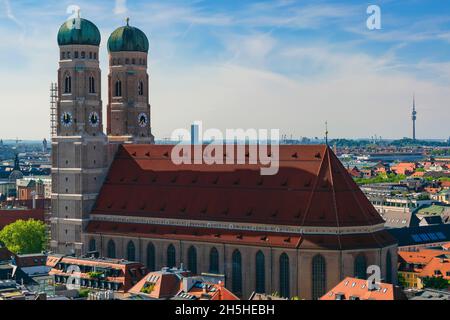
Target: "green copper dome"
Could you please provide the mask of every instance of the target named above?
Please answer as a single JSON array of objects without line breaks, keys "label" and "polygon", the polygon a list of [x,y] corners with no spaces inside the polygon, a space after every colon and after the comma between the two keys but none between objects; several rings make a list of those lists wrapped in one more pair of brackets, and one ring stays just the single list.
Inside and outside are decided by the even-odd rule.
[{"label": "green copper dome", "polygon": [[133,51],[142,52],[148,52],[149,48],[149,42],[147,37],[144,32],[137,28],[129,25],[127,19],[127,25],[122,27],[117,28],[110,36],[108,42],[108,51],[111,52]]},{"label": "green copper dome", "polygon": [[[101,39],[100,33],[98,29],[91,21],[81,18],[75,18],[70,20],[69,20],[62,24],[59,30],[57,38],[59,46],[68,45],[90,45],[99,46]],[[79,19],[79,26],[77,21]]]}]

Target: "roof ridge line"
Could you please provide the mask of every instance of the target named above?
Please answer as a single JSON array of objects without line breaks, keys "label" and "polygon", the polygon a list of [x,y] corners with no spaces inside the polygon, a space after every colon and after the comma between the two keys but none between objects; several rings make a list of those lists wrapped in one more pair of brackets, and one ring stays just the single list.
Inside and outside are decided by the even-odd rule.
[{"label": "roof ridge line", "polygon": [[322,169],[323,164],[325,157],[322,157],[321,162],[316,175],[315,176],[315,180],[314,185],[311,192],[309,197],[308,202],[303,219],[302,218],[301,226],[303,226],[307,216],[309,213],[312,201],[312,199],[315,193],[318,183],[320,173]]},{"label": "roof ridge line", "polygon": [[340,237],[340,228],[339,217],[337,208],[336,197],[336,192],[334,186],[334,180],[331,163],[331,159],[329,147],[327,145],[326,150],[326,154],[328,158],[329,174],[330,174],[331,182],[330,180],[332,192],[333,204],[334,209],[336,218],[337,230],[338,234],[337,236],[339,245],[339,249],[342,250],[342,245]]}]

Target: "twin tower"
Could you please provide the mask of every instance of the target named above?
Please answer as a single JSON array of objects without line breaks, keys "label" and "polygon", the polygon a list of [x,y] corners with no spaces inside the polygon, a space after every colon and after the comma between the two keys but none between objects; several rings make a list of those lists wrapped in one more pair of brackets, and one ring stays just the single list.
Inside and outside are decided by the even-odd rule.
[{"label": "twin tower", "polygon": [[52,208],[50,249],[55,252],[69,254],[81,254],[87,250],[81,240],[82,235],[110,164],[119,145],[126,143],[154,143],[154,138],[151,132],[151,123],[149,97],[149,81],[147,66],[149,43],[145,34],[137,28],[130,26],[128,19],[126,25],[115,30],[108,39],[109,64],[108,87],[108,99],[106,123],[106,134],[103,129],[103,118],[101,92],[101,72],[99,64],[99,49],[101,38],[98,28],[88,20],[78,17],[67,21],[61,25],[57,37],[60,53],[58,81],[57,115],[56,134],[52,138]]}]

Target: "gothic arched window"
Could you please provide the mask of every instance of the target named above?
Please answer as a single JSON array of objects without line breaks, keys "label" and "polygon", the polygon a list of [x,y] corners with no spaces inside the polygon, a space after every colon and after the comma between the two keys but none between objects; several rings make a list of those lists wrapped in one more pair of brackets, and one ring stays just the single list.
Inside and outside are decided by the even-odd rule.
[{"label": "gothic arched window", "polygon": [[390,251],[388,251],[386,257],[386,282],[388,283],[392,283],[392,266],[391,255]]},{"label": "gothic arched window", "polygon": [[326,292],[326,263],[325,259],[322,255],[318,254],[319,255],[314,256],[312,260],[312,299],[316,300],[323,296]]},{"label": "gothic arched window", "polygon": [[64,93],[71,93],[71,77],[70,75],[66,75],[65,77],[64,88]]},{"label": "gothic arched window", "polygon": [[133,241],[129,241],[127,247],[127,260],[130,261],[134,261],[136,260],[135,251],[135,246]]},{"label": "gothic arched window", "polygon": [[115,92],[114,92],[116,97],[118,97],[122,96],[122,90],[121,81],[119,80],[117,80],[115,84]]},{"label": "gothic arched window", "polygon": [[96,251],[96,243],[95,239],[91,238],[93,239],[90,239],[89,244],[89,251]]},{"label": "gothic arched window", "polygon": [[197,272],[197,252],[194,246],[191,246],[188,250],[188,269],[194,274],[198,273]]},{"label": "gothic arched window", "polygon": [[170,269],[171,268],[175,267],[176,263],[176,252],[175,247],[171,244],[170,244],[167,249],[167,265]]},{"label": "gothic arched window", "polygon": [[242,293],[242,262],[241,255],[240,251],[236,249],[233,253],[232,256],[232,291],[237,295],[241,295]]},{"label": "gothic arched window", "polygon": [[116,258],[116,253],[115,242],[113,240],[109,240],[107,246],[107,256],[110,258]]},{"label": "gothic arched window", "polygon": [[366,257],[363,255],[365,254],[359,254],[356,258],[354,262],[354,276],[359,279],[366,279],[367,277],[366,273],[367,271],[367,266]]},{"label": "gothic arched window", "polygon": [[153,244],[151,243],[150,242],[147,246],[147,267],[149,271],[155,271],[156,267],[155,266],[155,248]]},{"label": "gothic arched window", "polygon": [[218,274],[219,272],[219,254],[216,248],[214,247],[213,247],[210,252],[210,256],[209,257],[210,261],[209,268],[209,272],[212,273]]},{"label": "gothic arched window", "polygon": [[279,260],[280,280],[280,293],[281,297],[289,298],[290,294],[289,279],[290,275],[289,264],[289,258],[287,254],[283,252],[280,256]]},{"label": "gothic arched window", "polygon": [[141,97],[142,96],[144,95],[144,85],[143,81],[139,81],[138,88],[138,93]]},{"label": "gothic arched window", "polygon": [[256,255],[255,262],[255,268],[256,284],[255,291],[258,293],[265,293],[265,259],[264,255],[262,251],[258,251]]},{"label": "gothic arched window", "polygon": [[89,93],[95,93],[95,80],[93,76],[90,76],[89,79]]}]

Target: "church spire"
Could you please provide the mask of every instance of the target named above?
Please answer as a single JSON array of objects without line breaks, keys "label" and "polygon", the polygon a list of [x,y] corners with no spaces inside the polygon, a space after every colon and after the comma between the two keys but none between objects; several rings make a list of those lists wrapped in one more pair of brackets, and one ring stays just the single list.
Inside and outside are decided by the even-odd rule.
[{"label": "church spire", "polygon": [[16,153],[14,163],[14,169],[12,170],[19,171],[20,171],[20,164],[19,160],[18,153]]}]

